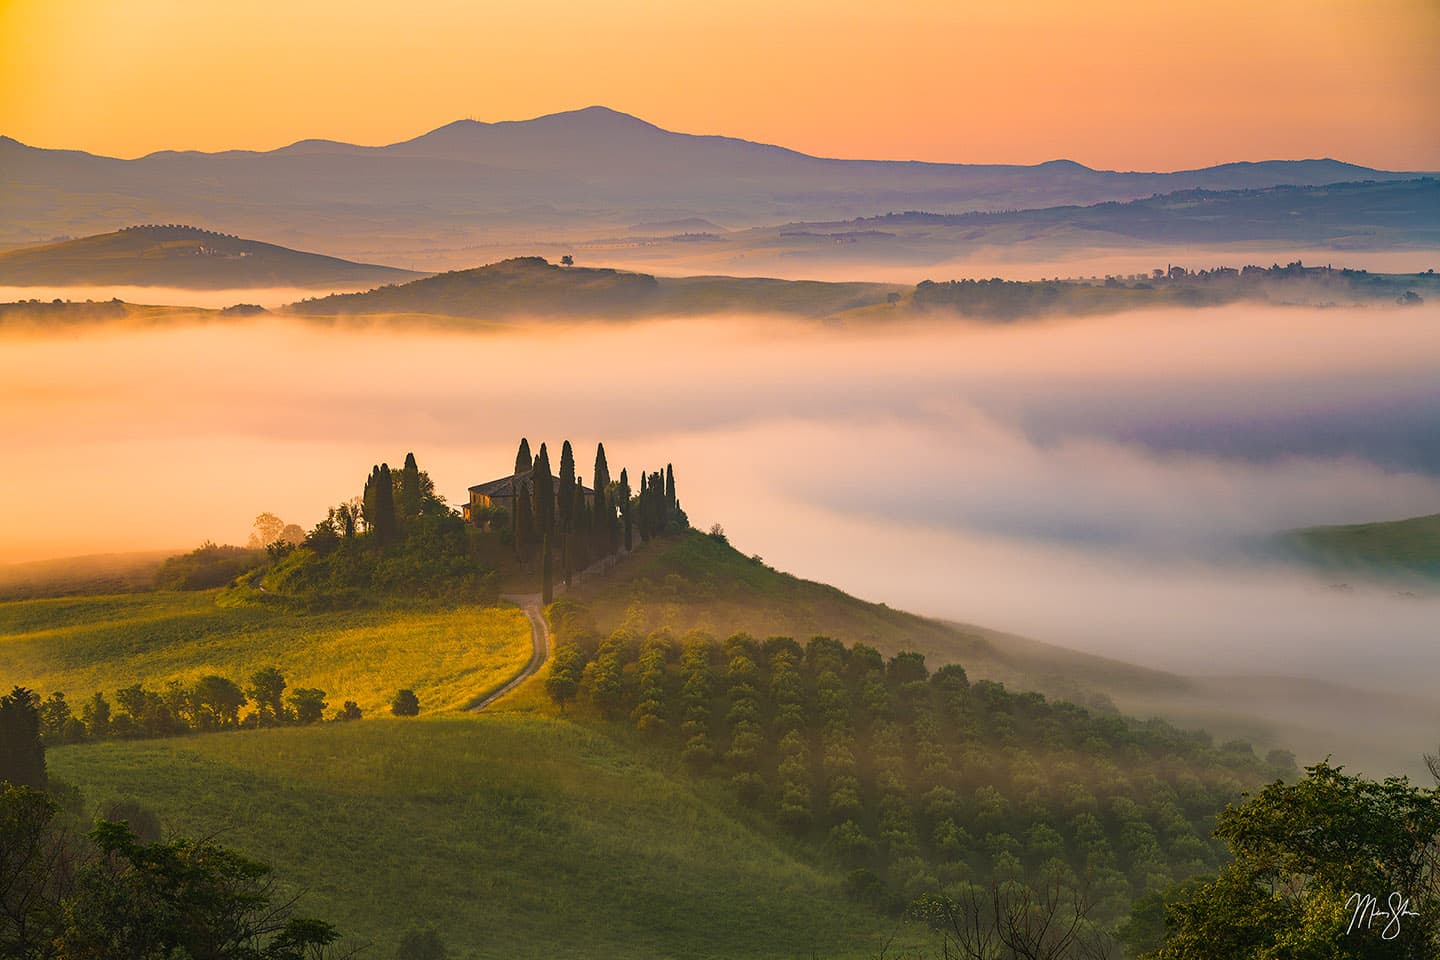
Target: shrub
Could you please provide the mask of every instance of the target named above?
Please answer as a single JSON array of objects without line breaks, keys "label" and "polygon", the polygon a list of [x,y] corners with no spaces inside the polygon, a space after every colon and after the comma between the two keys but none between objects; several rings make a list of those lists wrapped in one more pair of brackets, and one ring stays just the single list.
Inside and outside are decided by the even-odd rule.
[{"label": "shrub", "polygon": [[407,688],[399,690],[391,702],[391,713],[396,716],[414,716],[418,715],[420,708],[419,700],[413,690]]}]

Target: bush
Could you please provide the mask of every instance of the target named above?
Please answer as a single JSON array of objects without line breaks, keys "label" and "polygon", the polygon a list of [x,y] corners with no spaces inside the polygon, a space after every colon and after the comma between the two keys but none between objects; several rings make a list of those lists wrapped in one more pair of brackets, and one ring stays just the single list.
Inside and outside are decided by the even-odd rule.
[{"label": "bush", "polygon": [[399,690],[391,702],[391,713],[396,716],[414,716],[418,715],[420,708],[419,700],[413,690],[407,688]]},{"label": "bush", "polygon": [[396,953],[397,960],[445,960],[447,953],[439,934],[431,925],[423,928],[411,927],[401,936]]}]

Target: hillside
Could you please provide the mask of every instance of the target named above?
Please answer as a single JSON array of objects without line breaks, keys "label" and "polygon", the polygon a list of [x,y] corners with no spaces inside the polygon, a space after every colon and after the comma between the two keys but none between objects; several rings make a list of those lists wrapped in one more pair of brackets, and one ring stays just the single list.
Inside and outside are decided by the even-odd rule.
[{"label": "hillside", "polygon": [[1440,576],[1440,513],[1402,520],[1349,525],[1312,527],[1289,532],[1279,539],[1281,549],[1305,562],[1325,568],[1375,574],[1406,574],[1433,577]]},{"label": "hillside", "polygon": [[592,318],[629,319],[710,315],[779,315],[807,319],[883,322],[938,315],[1005,321],[1057,315],[1100,314],[1145,308],[1206,307],[1241,301],[1313,305],[1419,303],[1440,293],[1440,274],[1393,275],[1292,265],[1189,271],[1177,267],[1169,275],[1095,281],[924,281],[912,288],[895,285],[713,276],[669,278],[605,268],[563,267],[539,257],[521,257],[469,270],[451,272],[359,293],[337,294],[292,303],[286,311],[312,317],[377,316],[392,320],[451,318],[487,321],[540,318]]},{"label": "hillside", "polygon": [[[634,604],[643,616],[632,624],[639,632],[663,628],[679,636],[693,629],[719,633],[739,629],[757,637],[825,635],[849,644],[865,642],[888,656],[907,649],[922,652],[931,665],[961,663],[971,677],[999,681],[1011,689],[1036,691],[1104,712],[1122,711],[1140,717],[1158,716],[1187,728],[1204,728],[1220,739],[1241,738],[1263,748],[1291,749],[1306,763],[1331,755],[1348,766],[1380,775],[1401,771],[1420,776],[1440,701],[1398,696],[1294,677],[1193,677],[1155,670],[977,626],[933,620],[852,597],[835,588],[777,571],[706,535],[694,532],[680,539],[656,541],[631,558],[603,583],[579,585],[570,597],[586,605],[602,633],[627,623]],[[1373,721],[1360,730],[1348,721],[1349,713],[1334,710],[1337,702],[1362,706]]]},{"label": "hillside", "polygon": [[605,268],[563,267],[538,257],[520,257],[464,271],[455,271],[362,293],[332,295],[293,304],[287,310],[309,316],[378,315],[398,316],[419,315],[483,319],[558,316],[626,318],[727,313],[772,313],[821,318],[860,308],[886,304],[887,296],[904,288],[884,284],[803,282],[755,278],[707,277],[666,278]]},{"label": "hillside", "polygon": [[114,232],[0,252],[0,286],[68,286],[101,285],[153,286],[205,289],[359,286],[401,281],[420,275],[410,271],[334,258],[187,226],[153,225],[124,228]]},{"label": "hillside", "polygon": [[[1197,247],[1238,266],[1271,250],[1324,251],[1339,265],[1354,251],[1440,248],[1440,181],[1434,177],[1311,185],[1279,185],[1230,190],[1186,189],[1126,201],[960,213],[941,207],[834,221],[801,221],[697,236],[653,234],[642,243],[633,238],[598,239],[578,247],[587,259],[602,258],[669,268],[757,269],[872,268],[876,265],[921,266],[992,258],[1042,260],[1080,250],[1093,257],[1116,251],[1132,255],[1152,248],[1160,265]],[[1191,263],[1191,268],[1215,266],[1215,262]],[[1063,262],[1054,265],[1057,274],[1066,269]]]},{"label": "hillside", "polygon": [[601,106],[516,122],[484,123],[463,119],[403,142],[373,147],[309,139],[269,152],[231,151],[216,154],[164,151],[130,161],[31,146],[0,137],[0,204],[8,214],[0,228],[0,242],[34,242],[54,235],[97,232],[123,221],[211,223],[230,233],[266,235],[291,245],[321,247],[359,258],[423,257],[434,267],[474,261],[473,246],[499,241],[580,240],[623,234],[633,224],[701,219],[741,228],[793,221],[843,220],[887,210],[999,210],[1124,200],[1187,189],[1220,190],[1405,177],[1327,159],[1227,164],[1193,171],[1142,173],[1095,170],[1067,160],[1024,166],[825,159],[734,138],[677,133]]}]

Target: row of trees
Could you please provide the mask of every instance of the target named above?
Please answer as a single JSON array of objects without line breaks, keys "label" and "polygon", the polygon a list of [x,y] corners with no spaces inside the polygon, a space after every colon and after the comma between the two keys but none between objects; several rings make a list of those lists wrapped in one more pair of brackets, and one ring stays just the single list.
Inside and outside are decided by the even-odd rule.
[{"label": "row of trees", "polygon": [[[42,743],[78,743],[91,739],[162,737],[189,733],[288,725],[308,725],[327,719],[338,722],[360,719],[364,712],[350,699],[332,711],[325,690],[305,687],[292,689],[281,672],[273,666],[254,672],[243,685],[218,675],[207,675],[189,684],[173,680],[162,689],[152,689],[138,683],[115,691],[113,702],[98,691],[75,708],[61,690],[46,696],[18,686],[0,702],[0,724],[7,755],[25,756],[30,732]],[[24,778],[18,782],[33,782],[33,778]],[[253,709],[242,714],[247,704]]]},{"label": "row of trees", "polygon": [[632,490],[627,469],[622,469],[619,478],[612,480],[603,443],[597,445],[592,476],[594,490],[587,498],[582,477],[577,475],[573,448],[568,439],[562,443],[558,475],[552,469],[547,446],[544,442],[533,456],[527,438],[520,439],[511,482],[510,532],[517,560],[525,563],[539,551],[542,570],[542,592],[547,603],[553,598],[553,583],[556,566],[567,585],[575,572],[608,555],[632,549],[636,529],[643,540],[689,526],[676,494],[673,466],[643,476],[638,494]]},{"label": "row of trees", "polygon": [[1267,776],[1293,771],[1293,758],[1278,753],[1263,761],[1241,742],[1219,746],[1161,723],[1100,716],[1032,694],[1013,694],[991,681],[969,682],[962,668],[952,665],[930,674],[921,655],[906,652],[888,659],[864,644],[849,647],[820,636],[803,645],[782,637],[761,642],[740,633],[722,642],[697,632],[678,640],[662,632],[643,637],[622,629],[603,637],[591,633],[582,607],[567,601],[550,608],[559,641],[547,687],[554,700],[615,720],[628,717],[640,731],[673,740],[684,764],[697,774],[730,779],[741,801],[768,813],[787,829],[822,846],[865,878],[855,883],[856,894],[900,907],[927,892],[959,891],[962,884],[1022,878],[1045,870],[1088,879],[1100,913],[1112,920],[1124,915],[1133,896],[1218,867],[1221,850],[1207,839],[1215,810]]}]

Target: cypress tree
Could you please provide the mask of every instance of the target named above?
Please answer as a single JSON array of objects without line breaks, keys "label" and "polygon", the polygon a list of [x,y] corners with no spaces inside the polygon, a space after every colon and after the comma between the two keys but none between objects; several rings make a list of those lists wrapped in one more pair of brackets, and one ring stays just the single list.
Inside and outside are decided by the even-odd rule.
[{"label": "cypress tree", "polygon": [[678,503],[675,488],[675,484],[673,470],[673,465],[667,464],[665,475],[665,483],[664,494],[667,511],[667,520],[669,514],[677,510]]},{"label": "cypress tree", "polygon": [[609,495],[610,478],[603,443],[598,443],[593,476],[594,496],[593,506],[592,541],[596,553],[608,554],[614,552],[615,544],[613,513]]},{"label": "cypress tree", "polygon": [[516,456],[514,474],[517,475],[527,473],[533,468],[533,459],[528,442],[528,438],[522,437]]},{"label": "cypress tree", "polygon": [[364,489],[362,501],[362,517],[368,531],[376,531],[378,527],[378,509],[379,465],[373,465],[371,476],[367,479]]},{"label": "cypress tree", "polygon": [[617,499],[623,521],[624,535],[624,548],[628,553],[632,548],[632,511],[631,492],[628,480],[628,474],[626,469],[622,468],[617,493]]},{"label": "cypress tree", "polygon": [[421,493],[418,467],[413,452],[407,455],[401,475],[401,488],[402,492],[401,503],[404,518],[408,521],[419,517],[421,510]]},{"label": "cypress tree", "polygon": [[393,542],[396,524],[395,516],[394,481],[387,463],[382,463],[377,478],[376,498],[379,541],[383,545]]},{"label": "cypress tree", "polygon": [[536,537],[536,519],[530,507],[530,487],[523,481],[518,481],[514,502],[516,509],[516,560],[525,560],[530,554],[530,546]]},{"label": "cypress tree", "polygon": [[538,532],[542,535],[547,535],[554,531],[556,499],[553,475],[551,471],[546,445],[542,443],[535,462],[532,478],[533,513]]},{"label": "cypress tree", "polygon": [[567,534],[573,530],[575,525],[575,516],[574,509],[576,481],[574,456],[570,442],[566,439],[562,446],[557,491],[560,532]]},{"label": "cypress tree", "polygon": [[573,545],[573,562],[582,569],[589,564],[591,555],[590,542],[591,532],[590,513],[585,501],[583,478],[577,476],[574,488],[574,500],[572,510],[573,534],[571,538]]},{"label": "cypress tree", "polygon": [[553,599],[552,565],[549,534],[545,534],[542,540],[542,604],[549,606]]},{"label": "cypress tree", "polygon": [[562,534],[562,546],[561,571],[562,581],[568,590],[571,584],[574,561],[573,551],[575,538],[573,534]]}]

